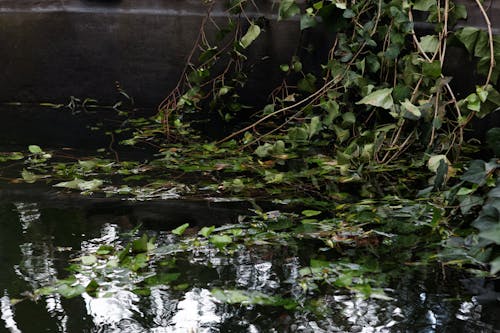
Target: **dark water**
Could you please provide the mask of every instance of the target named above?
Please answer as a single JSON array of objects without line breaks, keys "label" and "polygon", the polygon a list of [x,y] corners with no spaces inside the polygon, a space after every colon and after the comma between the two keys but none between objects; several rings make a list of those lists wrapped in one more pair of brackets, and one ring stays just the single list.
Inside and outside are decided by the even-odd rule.
[{"label": "dark water", "polygon": [[213,224],[231,223],[241,211],[232,207],[213,206],[206,203],[172,202],[168,204],[104,202],[34,199],[32,194],[30,198],[18,196],[0,202],[0,332],[279,332],[498,332],[500,328],[500,305],[496,294],[482,281],[468,280],[469,288],[482,295],[474,296],[464,288],[464,282],[455,274],[428,267],[413,271],[405,270],[386,292],[390,299],[366,299],[349,294],[333,292],[319,295],[318,311],[292,311],[280,307],[256,305],[233,305],[221,303],[211,293],[212,288],[234,288],[273,294],[293,293],[299,288],[298,273],[304,262],[304,251],[283,247],[260,246],[241,248],[233,254],[222,254],[213,248],[203,247],[172,253],[165,252],[163,259],[172,265],[153,265],[148,269],[159,274],[169,271],[181,275],[175,284],[153,286],[149,294],[140,296],[130,290],[117,272],[106,281],[109,293],[94,298],[85,293],[73,299],[65,299],[56,294],[33,299],[29,293],[69,274],[65,269],[72,259],[93,251],[101,244],[114,244],[126,237],[123,233],[130,230],[139,223],[158,237],[158,243],[166,248],[178,241],[166,230],[185,222]]}]

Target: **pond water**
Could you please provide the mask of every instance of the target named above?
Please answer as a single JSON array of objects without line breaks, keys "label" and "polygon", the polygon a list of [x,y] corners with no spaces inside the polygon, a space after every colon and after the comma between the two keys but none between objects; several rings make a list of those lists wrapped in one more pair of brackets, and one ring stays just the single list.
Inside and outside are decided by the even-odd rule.
[{"label": "pond water", "polygon": [[[0,183],[0,332],[177,332],[181,333],[228,332],[500,332],[500,287],[493,281],[465,278],[464,274],[433,265],[409,266],[402,258],[405,254],[379,248],[370,252],[370,240],[359,249],[348,246],[337,251],[324,250],[325,245],[313,237],[324,232],[334,234],[346,226],[333,220],[331,225],[304,224],[296,228],[284,219],[269,229],[258,229],[259,219],[244,219],[255,206],[249,202],[172,199],[179,196],[166,191],[166,196],[136,195],[135,201],[58,192],[44,184],[23,184],[17,180],[25,164],[14,161],[0,170],[5,182]],[[0,145],[3,151],[25,151],[28,144],[57,147],[59,156],[71,155],[92,156],[96,148],[109,146],[109,136],[97,135],[84,126],[93,123],[80,114],[80,118],[50,108],[42,117],[36,108],[19,110],[9,109],[11,121],[0,124]],[[377,262],[389,262],[392,271],[368,270],[358,260],[367,254]],[[377,292],[369,292],[362,280],[376,281],[383,274],[387,275]],[[402,207],[403,220],[393,220],[397,224],[411,218],[421,208]],[[120,259],[128,244],[145,248]],[[411,225],[429,225],[430,215],[424,211],[422,221],[413,219]],[[280,215],[279,208],[269,203],[267,219]],[[171,230],[189,224],[181,238]],[[88,149],[88,153],[63,150],[69,147]],[[55,132],[53,122],[67,123]],[[216,236],[207,237],[211,231],[220,233]],[[19,127],[24,129],[23,136],[16,132]],[[412,230],[405,237],[411,241]],[[390,240],[391,235],[380,233]]]},{"label": "pond water", "polygon": [[[238,247],[228,253],[202,243],[178,246],[183,241],[168,230],[186,222],[193,226],[238,224],[237,219],[244,209],[238,205],[180,201],[156,202],[94,201],[90,199],[66,199],[36,195],[28,191],[29,195],[4,195],[0,204],[0,332],[296,332],[498,332],[500,328],[498,293],[481,280],[463,280],[459,274],[428,266],[416,269],[401,269],[398,279],[392,279],[384,290],[386,296],[365,298],[345,291],[326,289],[320,292],[304,293],[300,276],[310,254],[307,243],[297,247],[265,244]],[[154,254],[139,276],[119,267],[110,270],[104,279],[95,269],[80,270],[74,273],[78,280],[87,283],[93,279],[102,287],[98,293],[88,290],[73,298],[64,298],[58,293],[32,294],[36,290],[73,274],[66,268],[84,257],[91,257],[101,245],[121,246],[143,232],[156,237]],[[267,299],[265,295],[279,295],[304,306],[293,307]],[[134,234],[134,228],[142,223],[140,232]],[[307,303],[307,296],[315,301]]]}]

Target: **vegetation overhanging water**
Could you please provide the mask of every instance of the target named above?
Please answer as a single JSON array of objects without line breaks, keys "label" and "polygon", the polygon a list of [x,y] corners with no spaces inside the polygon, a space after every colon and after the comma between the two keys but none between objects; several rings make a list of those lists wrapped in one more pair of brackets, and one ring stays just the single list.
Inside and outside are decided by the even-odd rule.
[{"label": "vegetation overhanging water", "polygon": [[[500,44],[492,33],[473,28],[450,29],[457,21],[466,17],[465,9],[447,0],[389,1],[319,1],[303,8],[292,0],[282,0],[278,9],[280,20],[299,15],[303,34],[318,29],[333,35],[324,63],[307,65],[309,48],[291,55],[290,63],[280,65],[284,83],[270,94],[269,104],[259,111],[242,102],[248,70],[247,52],[267,27],[265,18],[254,19],[245,16],[246,1],[230,1],[226,25],[217,24],[218,33],[213,41],[206,38],[211,6],[179,83],[152,118],[132,116],[133,100],[121,89],[124,100],[107,109],[117,111],[119,121],[92,126],[109,137],[109,145],[88,158],[67,150],[52,149],[31,143],[26,151],[2,152],[3,176],[11,182],[46,183],[61,191],[75,190],[94,199],[111,197],[138,202],[187,198],[212,202],[244,200],[252,207],[231,224],[176,223],[163,231],[148,228],[125,216],[116,216],[85,232],[73,231],[65,241],[62,224],[63,209],[54,220],[42,223],[44,216],[36,202],[14,202],[3,205],[5,229],[27,238],[23,243],[6,242],[19,255],[7,254],[17,276],[28,282],[5,292],[1,301],[2,317],[8,329],[18,331],[15,313],[43,301],[58,330],[67,332],[72,325],[90,330],[132,330],[269,331],[405,331],[422,325],[421,331],[437,331],[441,326],[483,332],[499,329],[495,318],[488,318],[488,308],[497,309],[500,235],[499,128],[491,128],[485,139],[489,148],[468,143],[464,132],[474,117],[485,117],[500,107],[500,95],[495,88],[499,71],[494,67]],[[451,45],[465,48],[476,61],[485,82],[463,100],[456,100],[450,79],[443,70],[447,47]],[[479,275],[487,286],[471,301],[457,291],[440,293],[441,286],[468,273]],[[96,101],[72,98],[68,105],[45,105],[77,113],[98,112]],[[413,12],[421,12],[436,31],[420,37],[413,29]],[[207,138],[202,130],[214,125],[232,130],[216,142]],[[126,160],[123,146],[145,147],[140,159]],[[82,307],[83,300],[88,317],[75,324],[67,309]],[[410,286],[424,274],[440,278],[443,284]],[[85,223],[66,222],[76,228],[85,228]],[[55,229],[39,231],[47,224]],[[486,160],[475,159],[479,151]]]}]

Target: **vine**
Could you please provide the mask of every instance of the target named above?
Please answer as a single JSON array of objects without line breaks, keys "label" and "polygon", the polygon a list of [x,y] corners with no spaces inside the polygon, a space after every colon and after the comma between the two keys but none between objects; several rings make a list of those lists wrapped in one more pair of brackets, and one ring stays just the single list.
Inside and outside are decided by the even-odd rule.
[{"label": "vine", "polygon": [[[481,117],[500,105],[497,91],[489,84],[496,81],[495,52],[499,47],[492,34],[491,24],[481,3],[477,3],[486,20],[489,32],[485,40],[483,31],[474,29],[475,39],[471,39],[467,28],[452,30],[457,21],[466,18],[465,7],[446,1],[419,0],[412,3],[405,0],[389,1],[367,0],[348,3],[336,0],[308,2],[305,6],[290,0],[282,0],[279,6],[279,21],[301,15],[300,24],[303,33],[315,29],[324,31],[326,40],[333,35],[333,41],[322,71],[304,67],[299,56],[292,54],[290,63],[280,66],[284,74],[283,84],[271,93],[268,104],[249,121],[245,116],[238,118],[238,113],[245,107],[239,103],[238,89],[245,85],[245,52],[266,28],[264,20],[247,17],[246,6],[258,6],[248,1],[230,1],[227,26],[221,27],[209,16],[214,3],[210,3],[197,40],[178,85],[159,107],[167,135],[171,135],[169,129],[188,113],[208,109],[216,112],[228,121],[237,118],[235,125],[242,128],[233,131],[218,143],[243,137],[244,147],[257,147],[268,142],[284,141],[289,148],[329,141],[334,156],[350,165],[359,165],[363,163],[388,164],[395,161],[410,149],[414,153],[441,154],[457,156],[464,141],[464,129],[481,108]],[[450,82],[452,78],[443,73],[447,44],[460,42],[470,51],[472,56],[480,58],[479,65],[484,67],[485,58],[489,62],[485,84],[464,100],[457,100]],[[434,34],[418,36],[414,28],[414,10],[436,29]],[[227,38],[222,46],[214,46],[208,41],[206,30],[209,21]],[[200,61],[194,65],[193,59],[196,52]],[[176,114],[175,120],[171,121],[172,114]]]}]

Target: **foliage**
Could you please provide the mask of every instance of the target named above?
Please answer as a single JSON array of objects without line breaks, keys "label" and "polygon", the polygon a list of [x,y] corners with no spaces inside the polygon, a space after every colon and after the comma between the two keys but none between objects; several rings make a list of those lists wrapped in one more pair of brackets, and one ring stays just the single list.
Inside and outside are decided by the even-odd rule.
[{"label": "foliage", "polygon": [[[304,45],[277,69],[283,76],[282,84],[271,92],[266,106],[243,104],[241,96],[247,87],[251,50],[272,27],[267,19],[248,15],[247,8],[256,5],[250,1],[230,1],[226,20],[210,27],[214,1],[207,4],[208,11],[178,84],[159,106],[157,115],[151,118],[134,118],[122,113],[126,118],[119,128],[109,131],[113,144],[116,137],[130,135],[119,142],[122,146],[147,145],[155,147],[156,155],[147,161],[120,161],[117,151],[109,145],[113,158],[93,158],[67,162],[35,146],[28,147],[28,153],[5,153],[1,161],[24,160],[23,180],[31,183],[45,178],[57,183],[53,186],[91,193],[133,196],[140,199],[176,198],[180,195],[270,198],[294,203],[302,213],[294,217],[300,224],[281,221],[256,230],[251,224],[227,229],[202,229],[198,241],[221,250],[236,250],[238,244],[292,243],[298,239],[318,241],[328,248],[369,245],[382,242],[419,246],[435,244],[457,233],[466,233],[463,238],[451,237],[444,247],[452,252],[452,263],[473,263],[483,268],[488,263],[492,274],[498,273],[498,161],[471,161],[467,168],[461,153],[467,146],[463,133],[473,118],[483,118],[500,107],[500,95],[495,88],[500,71],[494,66],[500,52],[500,42],[491,32],[469,27],[455,29],[455,24],[467,15],[464,7],[447,0],[362,0],[349,2],[336,0],[303,2],[282,0],[277,8],[279,21],[300,17],[301,40],[307,42],[307,35],[320,34],[328,45],[327,51],[314,50]],[[303,275],[309,287],[319,283],[368,291],[372,282],[359,277],[375,272],[340,261],[336,264],[314,261]],[[444,70],[447,46],[461,46],[477,64],[477,72],[485,80],[461,101],[453,91],[453,80]],[[383,207],[371,207],[375,199],[414,196],[427,180],[428,186],[419,192],[431,220],[408,219],[400,225],[390,219],[381,226]],[[222,121],[232,130],[216,142],[205,138],[195,124]],[[434,28],[425,35],[416,35],[414,15],[421,17]],[[147,252],[129,262],[133,273],[147,266]],[[487,141],[493,153],[498,154],[498,128],[489,131]],[[480,232],[476,235],[465,225],[451,223],[463,216]],[[182,237],[189,226],[183,225],[173,231]],[[259,299],[259,295],[238,295],[242,300]],[[321,64],[313,57],[314,52],[323,52]],[[343,210],[353,202],[358,202],[354,211]],[[405,215],[422,206],[412,204]],[[349,284],[350,279],[360,281],[360,286]],[[261,211],[257,214],[266,221],[267,215]],[[367,217],[360,225],[356,219]],[[478,9],[485,10],[478,0]],[[402,237],[391,238],[392,233]]]},{"label": "foliage", "polygon": [[[439,238],[433,237],[434,229],[439,227],[434,220],[438,210],[433,206],[391,198],[380,201],[368,201],[339,207],[336,216],[330,217],[322,211],[305,210],[300,214],[261,210],[257,207],[252,214],[241,216],[238,224],[197,228],[184,224],[170,231],[169,236],[160,241],[144,232],[141,236],[137,235],[138,228],[119,239],[82,252],[68,268],[70,275],[63,279],[56,280],[34,292],[34,297],[57,293],[69,299],[85,293],[92,297],[108,297],[118,290],[126,290],[141,295],[149,295],[153,288],[184,289],[196,281],[183,281],[183,271],[177,263],[202,253],[210,257],[236,258],[249,251],[264,251],[270,253],[279,253],[288,249],[295,251],[306,251],[303,263],[297,265],[297,273],[292,280],[284,283],[294,285],[295,292],[291,294],[289,289],[269,291],[262,289],[243,290],[228,286],[227,282],[217,283],[211,282],[212,294],[217,300],[230,304],[280,307],[290,310],[315,312],[314,301],[326,291],[338,294],[350,294],[365,298],[390,299],[383,291],[383,287],[399,274],[402,265],[409,268],[414,260],[426,260],[426,252]],[[388,255],[397,251],[402,254],[397,258]],[[211,266],[210,261],[202,260],[203,265]],[[282,261],[287,258],[277,255]]]}]

